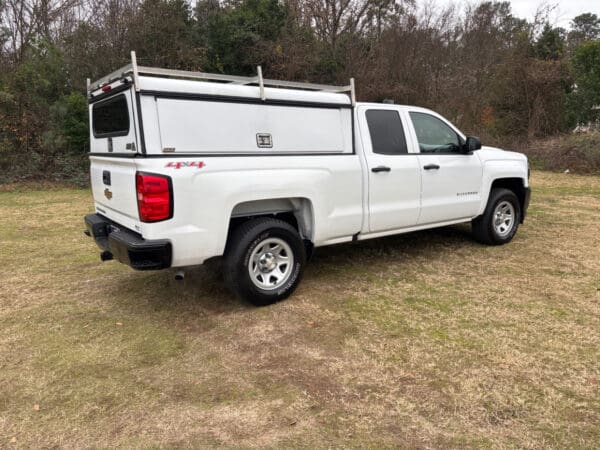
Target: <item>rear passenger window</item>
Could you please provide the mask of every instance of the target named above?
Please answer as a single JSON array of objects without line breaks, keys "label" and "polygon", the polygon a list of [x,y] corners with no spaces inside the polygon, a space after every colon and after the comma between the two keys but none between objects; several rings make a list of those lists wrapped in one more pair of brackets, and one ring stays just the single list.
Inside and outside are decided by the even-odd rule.
[{"label": "rear passenger window", "polygon": [[393,110],[367,110],[366,117],[372,144],[373,152],[379,154],[389,155],[406,154],[407,150],[406,141],[400,117],[398,112]]},{"label": "rear passenger window", "polygon": [[92,108],[92,121],[94,137],[123,136],[129,134],[129,112],[126,97],[122,94],[101,102],[94,104]]}]

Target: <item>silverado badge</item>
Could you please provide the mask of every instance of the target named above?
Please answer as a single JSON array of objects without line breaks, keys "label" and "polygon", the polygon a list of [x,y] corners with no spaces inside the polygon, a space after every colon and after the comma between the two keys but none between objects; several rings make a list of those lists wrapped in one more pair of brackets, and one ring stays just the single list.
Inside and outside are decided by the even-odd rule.
[{"label": "silverado badge", "polygon": [[105,197],[109,200],[111,199],[113,195],[111,191],[107,188],[104,191],[104,193]]}]

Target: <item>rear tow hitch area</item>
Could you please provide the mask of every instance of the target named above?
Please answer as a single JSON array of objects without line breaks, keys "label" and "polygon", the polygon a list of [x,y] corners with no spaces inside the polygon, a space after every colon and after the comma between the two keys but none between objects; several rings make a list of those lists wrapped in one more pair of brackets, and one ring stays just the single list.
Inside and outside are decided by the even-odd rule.
[{"label": "rear tow hitch area", "polygon": [[172,254],[171,243],[167,240],[146,240],[139,234],[123,227],[98,214],[90,214],[85,217],[87,235],[91,236],[101,250],[100,257],[102,261],[115,259],[137,270],[155,270],[168,268],[171,264]]},{"label": "rear tow hitch area", "polygon": [[[114,260],[114,256],[111,252],[107,250],[103,250],[100,254],[100,257],[101,261],[109,261]],[[87,230],[84,230],[84,234],[89,237],[92,237],[92,233],[89,229],[85,229]]]}]

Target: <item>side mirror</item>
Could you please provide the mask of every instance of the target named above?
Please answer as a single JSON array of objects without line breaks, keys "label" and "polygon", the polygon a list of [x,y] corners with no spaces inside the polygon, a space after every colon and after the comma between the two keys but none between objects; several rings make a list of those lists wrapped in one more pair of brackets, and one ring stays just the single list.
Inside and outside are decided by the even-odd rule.
[{"label": "side mirror", "polygon": [[479,138],[478,137],[468,136],[466,140],[465,147],[465,151],[469,153],[477,150],[481,149],[481,142]]}]

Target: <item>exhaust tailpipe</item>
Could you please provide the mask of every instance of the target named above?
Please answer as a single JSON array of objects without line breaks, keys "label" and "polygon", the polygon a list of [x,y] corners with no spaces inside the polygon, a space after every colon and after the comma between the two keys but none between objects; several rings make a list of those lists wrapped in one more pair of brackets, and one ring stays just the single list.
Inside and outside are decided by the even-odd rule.
[{"label": "exhaust tailpipe", "polygon": [[178,281],[183,281],[185,277],[185,272],[183,271],[177,271],[175,275],[175,280]]}]

